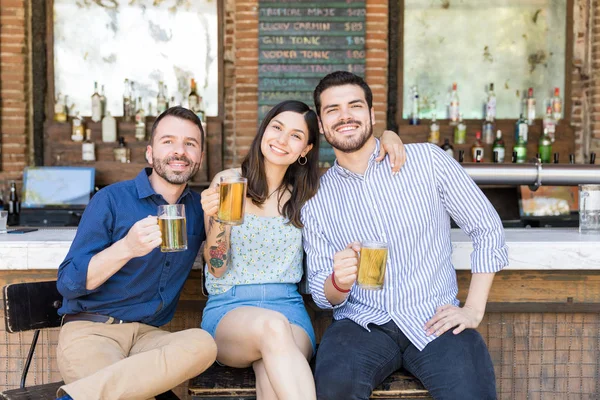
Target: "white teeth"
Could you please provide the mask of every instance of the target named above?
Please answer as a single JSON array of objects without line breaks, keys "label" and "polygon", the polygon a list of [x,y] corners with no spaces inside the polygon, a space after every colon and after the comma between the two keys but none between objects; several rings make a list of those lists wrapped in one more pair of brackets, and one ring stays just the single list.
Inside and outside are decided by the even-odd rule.
[{"label": "white teeth", "polygon": [[353,126],[344,126],[337,129],[338,132],[344,132],[356,129],[359,127],[355,125],[351,125]]},{"label": "white teeth", "polygon": [[283,151],[283,150],[271,145],[272,146],[270,146],[273,151],[277,153],[284,154],[288,154],[287,152]]}]

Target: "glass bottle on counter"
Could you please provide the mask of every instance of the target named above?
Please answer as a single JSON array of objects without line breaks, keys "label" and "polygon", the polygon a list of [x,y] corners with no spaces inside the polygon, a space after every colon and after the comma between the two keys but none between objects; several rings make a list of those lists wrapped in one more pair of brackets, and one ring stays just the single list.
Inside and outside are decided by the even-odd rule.
[{"label": "glass bottle on counter", "polygon": [[95,145],[93,141],[92,143],[91,136],[91,129],[87,128],[89,129],[86,129],[86,135],[85,140],[82,144],[82,160],[92,162],[96,160],[95,155]]},{"label": "glass bottle on counter", "polygon": [[495,138],[494,131],[494,126],[492,122],[488,120],[484,122],[483,129],[483,142],[486,144],[493,144]]},{"label": "glass bottle on counter", "polygon": [[466,140],[466,125],[463,121],[462,114],[459,115],[458,124],[454,130],[454,143],[457,144],[464,144]]},{"label": "glass bottle on counter", "polygon": [[520,138],[525,144],[526,144],[528,140],[528,126],[527,121],[524,117],[522,113],[516,123],[515,130],[515,142],[518,142]]},{"label": "glass bottle on counter", "polygon": [[548,135],[553,143],[555,140],[555,138],[556,122],[553,116],[551,106],[546,107],[546,113],[544,118],[543,121],[543,129],[548,131]]},{"label": "glass bottle on counter", "polygon": [[486,107],[485,120],[491,122],[495,121],[496,113],[496,96],[494,90],[494,84],[490,82],[489,89],[486,103]]},{"label": "glass bottle on counter", "polygon": [[157,115],[159,115],[163,113],[167,108],[167,98],[164,91],[165,89],[165,85],[164,87],[163,81],[159,81],[159,89],[157,97]]},{"label": "glass bottle on counter", "polygon": [[113,149],[113,150],[115,161],[123,163],[129,163],[130,161],[130,150],[126,145],[124,138],[123,136],[119,137],[119,141],[118,146]]},{"label": "glass bottle on counter", "polygon": [[[475,141],[472,146],[471,149],[472,158],[473,162],[483,162],[484,156],[484,148],[481,139],[481,132],[477,130],[475,138]],[[477,156],[478,152],[480,156],[479,161]]]},{"label": "glass bottle on counter", "polygon": [[409,121],[410,126],[411,125],[419,125],[420,121],[419,116],[419,98],[418,89],[416,85],[412,87],[411,92],[411,113]]},{"label": "glass bottle on counter", "polygon": [[98,92],[98,84],[96,80],[94,83],[94,92],[91,97],[92,105],[92,109],[91,120],[94,122],[99,122],[102,118],[102,106],[100,94]]},{"label": "glass bottle on counter", "polygon": [[497,158],[496,162],[501,163],[503,163],[505,159],[505,145],[502,137],[502,133],[501,130],[497,130],[496,137],[496,138],[493,144],[492,151],[496,153],[497,154]]},{"label": "glass bottle on counter", "polygon": [[190,93],[188,96],[188,107],[191,111],[196,112],[199,102],[199,97],[197,93],[196,81],[193,77],[191,80],[191,86]]},{"label": "glass bottle on counter", "polygon": [[535,98],[533,94],[533,89],[531,86],[528,90],[528,93],[526,101],[527,123],[529,125],[533,125],[536,117],[536,102]]},{"label": "glass bottle on counter", "polygon": [[117,138],[117,126],[116,119],[112,116],[110,112],[107,112],[106,116],[102,119],[102,142],[116,142]]},{"label": "glass bottle on counter", "polygon": [[557,122],[558,125],[558,121],[562,118],[562,100],[560,96],[560,89],[556,86],[554,90],[554,95],[552,98],[551,104],[552,110],[552,116],[556,124]]},{"label": "glass bottle on counter", "polygon": [[54,121],[59,122],[66,122],[67,120],[66,102],[61,93],[58,93],[55,103],[54,110]]},{"label": "glass bottle on counter", "polygon": [[445,137],[444,142],[441,147],[451,158],[454,158],[454,149],[450,142],[448,138],[446,138]]},{"label": "glass bottle on counter", "polygon": [[71,138],[73,141],[80,142],[84,140],[84,128],[85,130],[84,124],[82,119],[79,115],[78,111],[73,118],[72,121],[72,134]]},{"label": "glass bottle on counter", "polygon": [[19,224],[20,208],[20,204],[16,188],[16,184],[13,180],[10,185],[10,189],[8,201],[8,219],[7,224],[10,226],[15,226]]},{"label": "glass bottle on counter", "polygon": [[105,115],[106,116],[107,109],[106,108],[106,102],[107,102],[105,94],[105,86],[103,85],[101,85],[100,101],[101,105],[101,113],[102,119]]},{"label": "glass bottle on counter", "polygon": [[523,138],[519,136],[519,138],[517,142],[513,148],[513,150],[516,154],[516,163],[524,163],[526,162],[527,154],[527,149],[526,144],[523,140]]},{"label": "glass bottle on counter", "polygon": [[552,155],[552,142],[547,130],[545,128],[543,134],[539,139],[538,148],[539,158],[542,163],[550,163]]},{"label": "glass bottle on counter", "polygon": [[439,143],[440,137],[439,125],[436,120],[436,114],[432,112],[432,118],[430,126],[430,134],[428,140],[428,142],[432,143],[437,144]]},{"label": "glass bottle on counter", "polygon": [[131,90],[129,82],[130,81],[126,78],[124,82],[123,103],[123,116],[124,121],[128,122],[131,121],[132,114],[131,103]]},{"label": "glass bottle on counter", "polygon": [[449,115],[450,125],[455,125],[459,123],[460,111],[460,105],[459,98],[457,90],[457,84],[455,81],[452,86],[452,90],[450,95],[449,110]]},{"label": "glass bottle on counter", "polygon": [[145,115],[145,111],[142,105],[142,99],[140,96],[138,99],[139,108],[136,113],[135,118],[135,137],[137,141],[142,141],[146,139],[146,130]]}]

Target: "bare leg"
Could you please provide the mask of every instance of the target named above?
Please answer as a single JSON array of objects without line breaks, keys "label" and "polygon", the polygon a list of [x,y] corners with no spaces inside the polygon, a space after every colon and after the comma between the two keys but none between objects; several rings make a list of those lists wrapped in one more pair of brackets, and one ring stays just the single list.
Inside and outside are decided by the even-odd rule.
[{"label": "bare leg", "polygon": [[224,364],[234,367],[248,367],[261,358],[264,362],[264,366],[272,388],[279,399],[292,400],[310,400],[316,398],[313,377],[306,357],[296,344],[295,337],[292,327],[286,317],[280,313],[256,307],[240,307],[226,314],[217,327],[215,335],[218,350],[217,359]]},{"label": "bare leg", "polygon": [[256,380],[256,388],[257,400],[278,400],[278,397],[273,389],[266,371],[263,360],[255,361],[252,365],[255,374]]}]

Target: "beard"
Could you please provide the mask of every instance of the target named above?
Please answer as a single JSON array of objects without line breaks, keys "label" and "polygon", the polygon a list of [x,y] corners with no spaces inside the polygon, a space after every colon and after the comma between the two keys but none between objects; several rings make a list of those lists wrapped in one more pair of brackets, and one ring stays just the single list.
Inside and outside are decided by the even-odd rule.
[{"label": "beard", "polygon": [[[324,135],[327,142],[334,148],[346,153],[352,153],[361,149],[370,138],[373,133],[371,118],[369,116],[369,120],[367,126],[363,126],[363,124],[357,120],[343,121],[335,124],[328,130],[324,128]],[[359,126],[359,131],[362,127],[362,132],[351,138],[341,138],[335,136],[335,129],[346,124],[355,124]]]},{"label": "beard", "polygon": [[[198,163],[194,163],[185,156],[173,156],[163,159],[153,157],[153,168],[155,172],[169,183],[178,185],[187,183],[195,173],[199,170],[200,164]],[[170,171],[168,164],[173,161],[182,161],[188,164],[189,168],[183,171]]]}]

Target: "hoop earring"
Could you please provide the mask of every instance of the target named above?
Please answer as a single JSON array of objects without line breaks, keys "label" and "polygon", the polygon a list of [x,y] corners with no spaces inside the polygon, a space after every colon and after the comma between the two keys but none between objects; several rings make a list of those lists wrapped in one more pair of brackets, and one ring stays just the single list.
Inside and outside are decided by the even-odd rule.
[{"label": "hoop earring", "polygon": [[[308,161],[306,156],[300,156],[298,159],[298,163],[303,166],[307,164],[307,160]],[[302,161],[303,158],[303,163]]]}]

